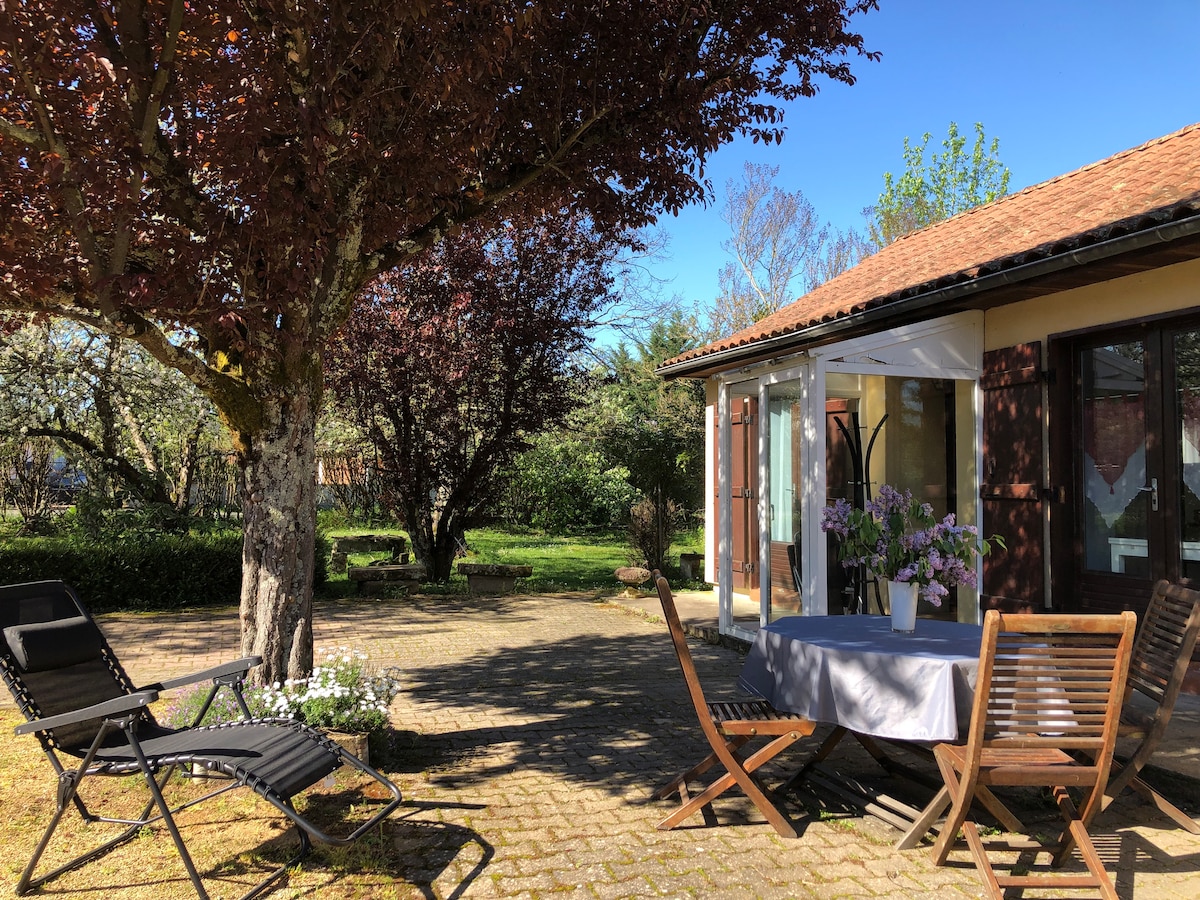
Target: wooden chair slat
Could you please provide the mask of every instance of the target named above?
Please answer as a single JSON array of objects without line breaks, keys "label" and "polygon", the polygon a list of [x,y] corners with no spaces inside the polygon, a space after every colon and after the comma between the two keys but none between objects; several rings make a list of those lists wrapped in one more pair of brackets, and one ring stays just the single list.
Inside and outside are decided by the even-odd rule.
[{"label": "wooden chair slat", "polygon": [[[717,797],[735,786],[741,789],[782,837],[795,838],[797,832],[785,813],[775,805],[754,774],[757,769],[804,736],[812,733],[816,724],[803,717],[779,711],[763,700],[706,702],[668,581],[655,572],[655,583],[674,648],[698,720],[711,752],[693,767],[670,780],[655,792],[655,799],[663,799],[678,791],[682,801],[681,806],[657,824],[660,830],[671,829],[712,804]],[[695,796],[690,795],[687,785],[715,766],[723,767],[726,771]],[[749,741],[762,737],[773,739],[756,752],[744,757],[737,751]]]},{"label": "wooden chair slat", "polygon": [[[961,827],[976,865],[992,896],[1000,897],[1002,879],[993,872],[985,841],[967,817],[980,786],[1013,785],[1053,787],[1067,825],[1054,848],[1054,863],[1059,866],[1077,843],[1090,874],[1076,879],[1080,886],[1099,888],[1102,897],[1116,899],[1116,892],[1087,834],[1087,825],[1098,810],[1111,763],[1134,640],[1136,617],[1130,612],[1118,616],[1076,615],[1003,615],[992,609],[986,613],[974,707],[966,744],[938,744],[933,750],[953,804],[934,846],[934,862],[942,866]],[[1063,883],[1060,876],[1020,876],[1021,885],[1044,887]],[[1085,800],[1081,811],[1076,811],[1064,789],[1083,787]],[[1091,765],[1079,765],[1074,755],[1077,751],[1091,758]],[[919,819],[930,822],[930,808]]]},{"label": "wooden chair slat", "polygon": [[1113,764],[1113,776],[1105,790],[1104,808],[1128,786],[1151,799],[1157,808],[1182,827],[1194,834],[1200,834],[1200,825],[1141,779],[1139,772],[1151,758],[1168,726],[1200,634],[1200,592],[1160,580],[1156,585],[1134,645],[1130,667],[1129,690],[1140,693],[1155,705],[1150,714],[1128,708],[1122,713],[1122,734],[1139,738],[1140,742],[1125,765]]}]

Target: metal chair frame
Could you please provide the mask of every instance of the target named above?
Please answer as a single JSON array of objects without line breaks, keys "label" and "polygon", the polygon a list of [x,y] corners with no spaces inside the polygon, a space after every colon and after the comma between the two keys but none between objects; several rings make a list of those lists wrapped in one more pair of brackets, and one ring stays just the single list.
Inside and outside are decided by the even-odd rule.
[{"label": "metal chair frame", "polygon": [[[248,671],[262,659],[249,657],[141,688],[135,687],[100,630],[72,588],[57,580],[0,587],[0,624],[5,630],[0,644],[0,674],[27,720],[15,729],[16,735],[36,734],[57,778],[56,809],[15,888],[22,895],[104,854],[137,835],[143,827],[161,822],[170,834],[191,883],[201,900],[209,897],[177,825],[174,814],[238,787],[248,787],[293,821],[299,841],[298,853],[248,891],[241,900],[258,896],[307,855],[314,840],[338,846],[351,843],[376,826],[401,803],[401,792],[390,780],[317,731],[287,719],[252,719],[242,691]],[[98,690],[114,696],[79,708],[45,715],[13,644],[30,625],[78,622],[98,648],[98,658],[85,663]],[[296,811],[290,798],[344,764],[370,776],[386,789],[391,798],[366,821],[344,836],[329,835]],[[305,758],[317,777],[285,794],[263,776],[254,763],[234,764],[214,750],[207,753],[191,741],[192,735],[232,738],[243,728],[272,729],[261,733],[281,737],[290,751]],[[123,832],[51,871],[34,877],[37,866],[69,807],[74,807],[85,822],[105,822],[128,826]],[[150,796],[140,815],[132,819],[102,816],[89,809],[78,791],[86,778],[98,776],[128,777],[142,775]],[[164,691],[208,681],[212,686],[192,728],[174,731],[160,727],[148,709]],[[162,791],[174,772],[197,764],[229,781],[202,796],[171,807]],[[222,688],[232,691],[244,720],[213,726],[197,726]],[[77,743],[63,737],[96,728],[92,739]],[[118,753],[127,748],[128,756],[115,762],[114,747]],[[78,764],[64,765],[64,756],[80,758]],[[171,751],[173,739],[187,735],[187,745],[178,741]],[[250,740],[258,731],[240,733]],[[156,751],[145,750],[151,740]]]}]

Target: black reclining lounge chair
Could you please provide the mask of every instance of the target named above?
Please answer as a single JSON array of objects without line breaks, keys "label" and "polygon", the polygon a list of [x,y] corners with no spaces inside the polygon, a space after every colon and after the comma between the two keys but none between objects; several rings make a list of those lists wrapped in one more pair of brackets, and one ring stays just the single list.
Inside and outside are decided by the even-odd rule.
[{"label": "black reclining lounge chair", "polygon": [[[311,847],[310,837],[325,843],[346,844],[356,840],[393,811],[401,801],[400,791],[386,778],[318,732],[287,719],[252,719],[241,691],[246,672],[261,661],[253,656],[188,676],[138,688],[130,680],[96,624],[72,589],[59,580],[0,587],[0,673],[28,721],[16,728],[17,735],[36,733],[58,779],[56,810],[17,885],[21,894],[89,861],[136,835],[146,825],[161,821],[171,835],[193,886],[201,898],[209,897],[174,820],[173,813],[241,785],[250,788],[294,821],[300,844],[296,855],[248,892],[244,898],[255,897],[304,857]],[[392,795],[381,809],[343,838],[327,835],[295,811],[291,798],[324,779],[344,763],[375,778]],[[232,690],[245,719],[231,724],[174,729],[159,725],[147,707],[164,691],[207,680],[212,683],[208,704],[221,688]],[[117,837],[34,879],[35,869],[64,813],[72,804],[86,821],[113,822],[129,826]],[[90,776],[138,776],[143,776],[151,796],[137,819],[110,818],[91,812],[79,793],[81,781]],[[199,766],[221,779],[215,791],[171,809],[161,791],[179,766],[189,771]],[[208,708],[207,702],[195,721],[200,722]]]}]

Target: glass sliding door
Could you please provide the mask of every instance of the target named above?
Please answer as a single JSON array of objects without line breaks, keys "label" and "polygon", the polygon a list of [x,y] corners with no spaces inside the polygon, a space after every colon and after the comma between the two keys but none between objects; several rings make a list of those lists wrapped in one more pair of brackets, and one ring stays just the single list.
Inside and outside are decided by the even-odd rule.
[{"label": "glass sliding door", "polygon": [[1173,494],[1179,507],[1173,538],[1179,553],[1181,578],[1200,581],[1200,330],[1177,331],[1172,337],[1174,387],[1172,416],[1175,424],[1174,434],[1177,444],[1176,455],[1179,470],[1175,473]]},{"label": "glass sliding door", "polygon": [[[975,448],[973,416],[959,423],[959,409],[973,410],[974,381],[839,372],[826,376],[826,504],[842,498],[858,507],[875,498],[881,485],[888,484],[929,504],[938,519],[952,512],[960,524],[976,523],[975,492],[969,489]],[[889,607],[885,586],[876,584],[865,572],[844,569],[836,560],[837,543],[828,545],[827,586],[830,610],[878,612]],[[959,589],[940,608],[921,604],[920,615],[957,620]]]},{"label": "glass sliding door", "polygon": [[1151,505],[1157,514],[1159,504],[1152,496],[1148,474],[1146,346],[1143,341],[1127,341],[1088,348],[1080,353],[1081,427],[1081,472],[1083,501],[1082,532],[1085,570],[1100,574],[1128,574],[1146,578],[1149,572]]},{"label": "glass sliding door", "polygon": [[768,386],[769,475],[768,520],[769,546],[770,586],[770,602],[766,612],[769,621],[782,616],[798,614],[802,608],[804,557],[803,515],[804,493],[803,424],[804,420],[801,382],[794,380]]}]

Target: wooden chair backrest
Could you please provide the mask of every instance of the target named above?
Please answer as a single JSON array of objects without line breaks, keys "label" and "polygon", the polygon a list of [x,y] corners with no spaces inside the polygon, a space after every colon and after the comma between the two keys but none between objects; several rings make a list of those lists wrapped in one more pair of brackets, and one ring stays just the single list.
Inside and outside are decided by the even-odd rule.
[{"label": "wooden chair backrest", "polygon": [[1157,583],[1136,638],[1130,663],[1129,690],[1136,690],[1151,699],[1169,717],[1180,692],[1200,631],[1200,592],[1175,585],[1164,580]]},{"label": "wooden chair backrest", "polygon": [[669,584],[665,578],[655,573],[655,584],[674,647],[695,712],[703,730],[711,742],[724,742],[712,720],[686,639],[686,635],[677,611]]},{"label": "wooden chair backrest", "polygon": [[986,615],[967,754],[977,762],[984,746],[1035,749],[1085,750],[1109,759],[1116,736],[1137,618],[1131,611],[1117,615],[1005,615],[990,609]]}]

